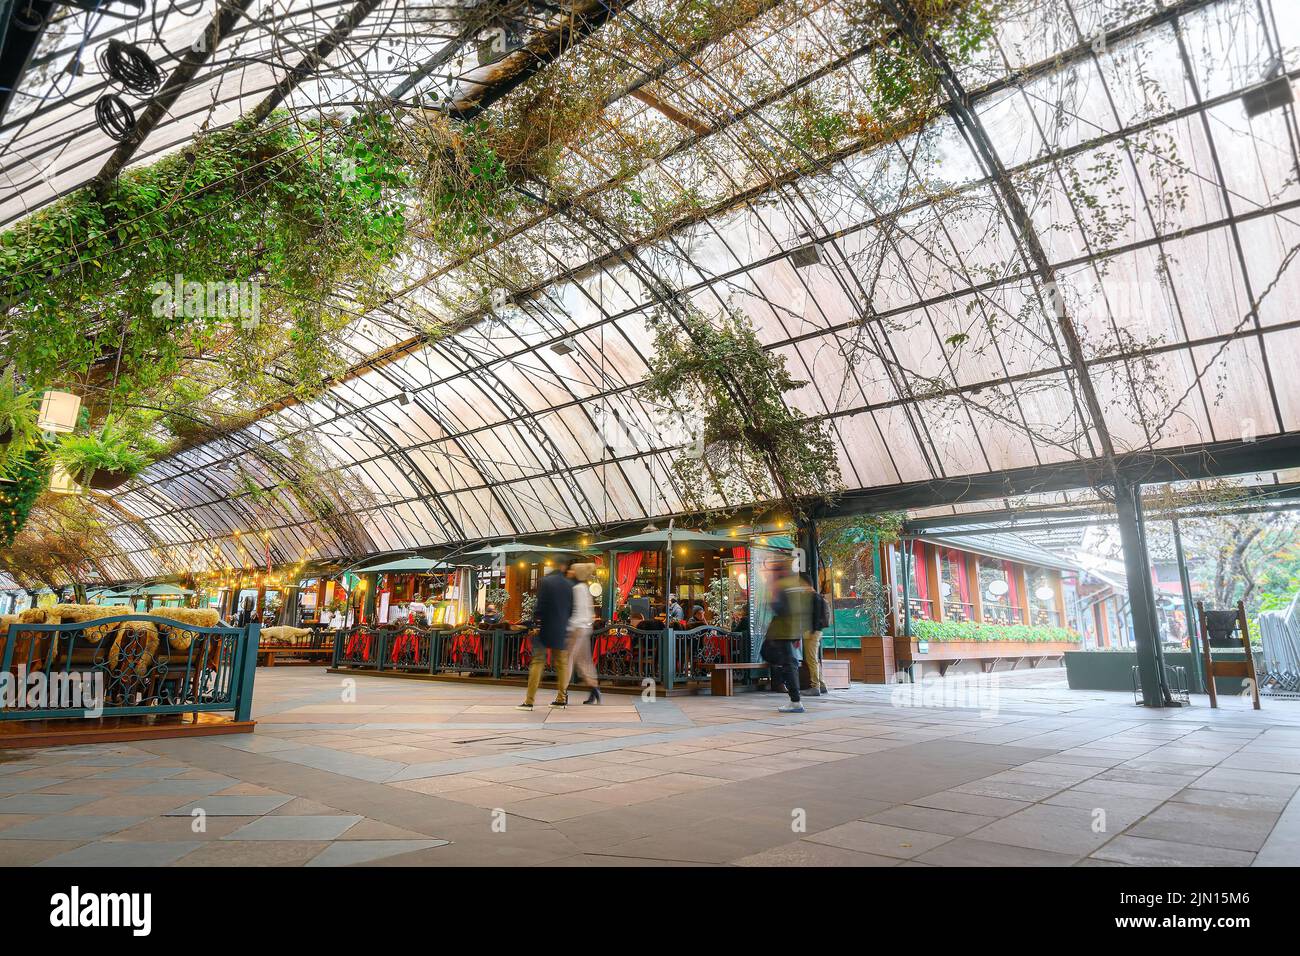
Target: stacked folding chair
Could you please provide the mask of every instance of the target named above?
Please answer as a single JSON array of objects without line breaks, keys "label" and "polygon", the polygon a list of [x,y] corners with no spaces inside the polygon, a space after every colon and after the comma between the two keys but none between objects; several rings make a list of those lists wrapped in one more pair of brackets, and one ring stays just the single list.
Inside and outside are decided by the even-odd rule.
[{"label": "stacked folding chair", "polygon": [[1300,593],[1298,593],[1285,611],[1270,611],[1260,613],[1259,627],[1262,644],[1263,672],[1260,676],[1260,691],[1272,695],[1285,695],[1300,694]]}]

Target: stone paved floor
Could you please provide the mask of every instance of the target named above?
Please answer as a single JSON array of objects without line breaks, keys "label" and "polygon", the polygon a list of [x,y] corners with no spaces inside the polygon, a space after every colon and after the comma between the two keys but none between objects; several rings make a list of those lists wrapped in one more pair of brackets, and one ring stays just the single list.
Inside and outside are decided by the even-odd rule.
[{"label": "stone paved floor", "polygon": [[719,865],[1295,865],[1300,858],[1300,702],[1267,701],[1259,714],[1235,697],[1214,713],[1201,700],[1189,710],[1149,711],[1133,706],[1131,695],[1068,691],[1058,670],[1000,677],[995,698],[961,696],[970,685],[950,679],[918,700],[902,701],[896,688],[861,685],[811,701],[805,716],[778,715],[772,694],[651,700],[609,694],[604,706],[518,713],[518,689],[368,678],[355,680],[355,702],[345,702],[343,678],[313,667],[258,670],[256,734],[0,753],[0,863],[7,865]]}]

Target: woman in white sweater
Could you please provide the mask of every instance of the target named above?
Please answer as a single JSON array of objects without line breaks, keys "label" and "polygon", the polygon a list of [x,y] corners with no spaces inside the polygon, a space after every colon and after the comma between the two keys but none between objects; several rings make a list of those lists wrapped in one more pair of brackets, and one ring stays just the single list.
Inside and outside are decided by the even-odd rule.
[{"label": "woman in white sweater", "polygon": [[590,694],[583,704],[599,704],[601,700],[596,671],[592,657],[591,634],[594,616],[592,596],[589,583],[594,571],[594,564],[571,561],[567,572],[574,582],[573,606],[568,627],[567,639],[568,645],[568,665],[576,671],[580,680],[590,688]]}]

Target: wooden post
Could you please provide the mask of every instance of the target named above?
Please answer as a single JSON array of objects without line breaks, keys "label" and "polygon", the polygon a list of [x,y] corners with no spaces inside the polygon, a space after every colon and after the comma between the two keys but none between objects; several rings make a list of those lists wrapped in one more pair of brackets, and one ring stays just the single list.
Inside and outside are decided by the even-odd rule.
[{"label": "wooden post", "polygon": [[982,598],[979,574],[979,560],[977,555],[968,553],[964,556],[967,566],[968,599],[971,606],[971,618],[974,623],[982,623]]},{"label": "wooden post", "polygon": [[1217,692],[1205,618],[1204,604],[1199,600],[1196,604],[1200,635],[1207,692],[1209,696],[1211,708],[1217,709]]},{"label": "wooden post", "polygon": [[1246,671],[1253,695],[1253,709],[1257,710],[1261,709],[1259,687],[1249,635],[1248,623],[1243,601],[1238,601],[1237,605],[1239,629],[1245,653]]}]

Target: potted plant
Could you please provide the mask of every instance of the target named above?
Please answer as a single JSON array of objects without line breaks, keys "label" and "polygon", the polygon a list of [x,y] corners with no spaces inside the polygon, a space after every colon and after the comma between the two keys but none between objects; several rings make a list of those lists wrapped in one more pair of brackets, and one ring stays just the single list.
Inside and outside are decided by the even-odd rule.
[{"label": "potted plant", "polygon": [[118,425],[108,422],[97,433],[65,435],[51,456],[79,483],[94,490],[109,491],[114,490],[139,473],[151,462],[151,456]]},{"label": "potted plant", "polygon": [[17,462],[24,460],[25,456],[36,447],[40,440],[38,424],[38,396],[36,392],[22,390],[17,383],[14,367],[10,365],[0,377],[0,476],[5,476]]}]

